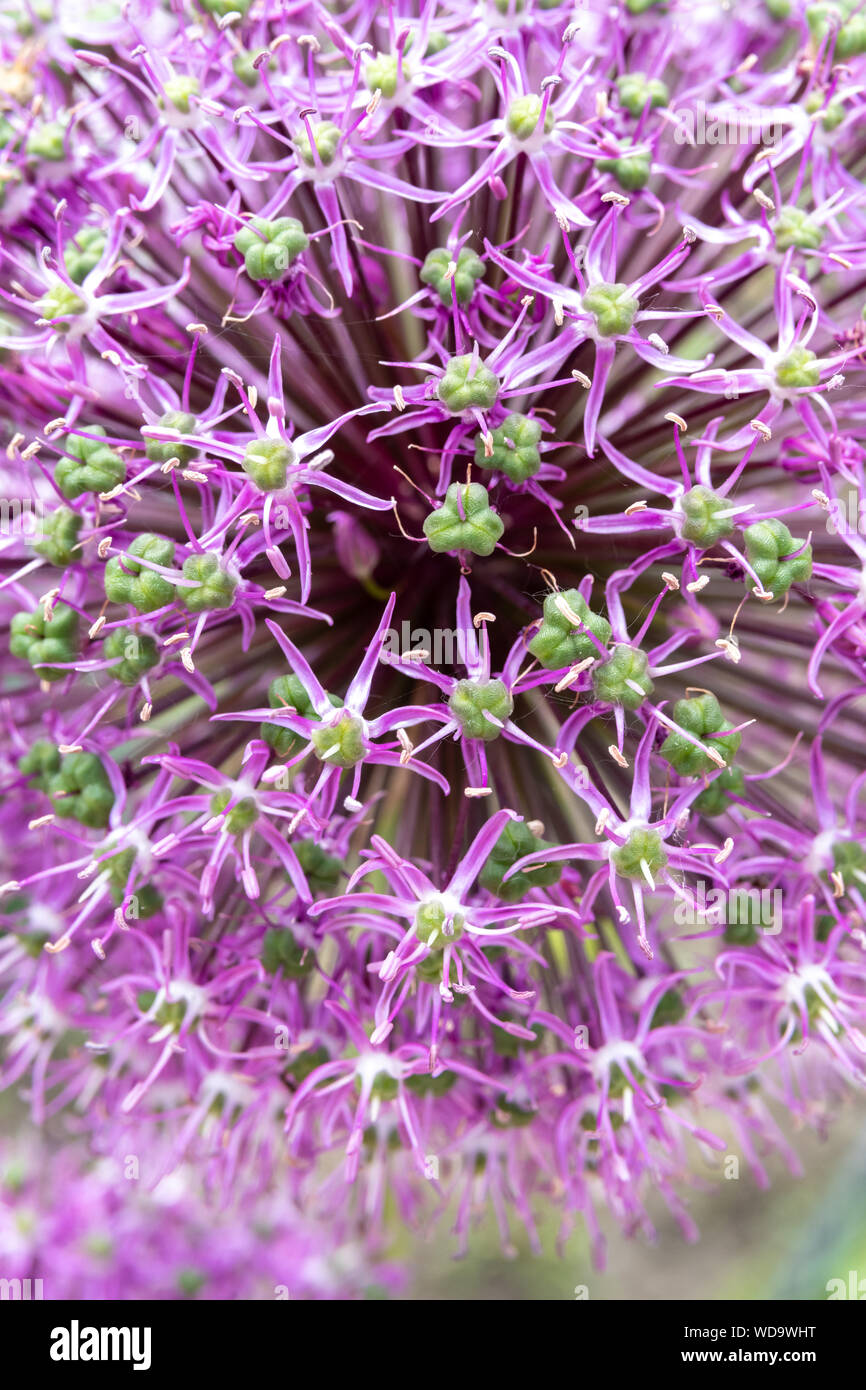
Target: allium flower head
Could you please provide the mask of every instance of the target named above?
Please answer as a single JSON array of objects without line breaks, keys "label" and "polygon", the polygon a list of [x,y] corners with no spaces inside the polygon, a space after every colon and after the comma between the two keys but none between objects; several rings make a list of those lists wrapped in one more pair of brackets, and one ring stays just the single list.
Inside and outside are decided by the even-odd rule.
[{"label": "allium flower head", "polygon": [[[861,724],[866,687],[866,217],[861,134],[866,113],[866,22],[856,5],[744,0],[733,9],[692,0],[401,0],[401,4],[111,0],[88,18],[60,5],[0,15],[0,396],[2,403],[3,692],[0,1079],[78,1144],[50,1157],[64,1181],[65,1205],[4,1177],[3,1204],[38,1208],[39,1240],[18,1222],[16,1262],[50,1246],[62,1288],[253,1297],[289,1261],[301,1296],[364,1293],[392,1235],[387,1212],[418,1228],[454,1199],[461,1250],[480,1209],[493,1210],[506,1248],[553,1202],[566,1233],[582,1218],[599,1261],[602,1207],[629,1233],[653,1234],[647,1203],[658,1191],[691,1239],[686,1193],[697,1165],[716,1167],[733,1133],[759,1185],[771,1150],[796,1169],[779,1118],[823,1127],[838,1099],[866,1082],[866,831]],[[88,1245],[105,1233],[148,1249],[149,1288]],[[145,1155],[147,1198],[121,1202],[109,1183],[126,1153]],[[228,1260],[201,1230],[253,1193],[257,1224],[225,1215]]]}]

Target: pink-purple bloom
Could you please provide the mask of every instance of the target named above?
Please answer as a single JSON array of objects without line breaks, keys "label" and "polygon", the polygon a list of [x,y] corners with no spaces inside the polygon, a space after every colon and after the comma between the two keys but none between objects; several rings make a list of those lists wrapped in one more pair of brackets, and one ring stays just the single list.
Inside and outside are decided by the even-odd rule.
[{"label": "pink-purple bloom", "polygon": [[419,1230],[450,1207],[461,1252],[488,1209],[510,1253],[552,1203],[566,1235],[581,1221],[601,1263],[606,1208],[626,1233],[651,1235],[655,1192],[693,1239],[687,1189],[734,1146],[760,1186],[774,1152],[796,1173],[784,1118],[823,1130],[843,1095],[866,1084],[866,834],[862,724],[866,679],[866,200],[860,132],[866,119],[866,29],[849,4],[745,0],[733,9],[683,0],[400,0],[396,5],[274,0],[109,1],[90,17],[60,3],[0,13],[0,292],[2,723],[0,766],[0,1085],[20,1093],[40,1131],[0,1161],[0,1276],[34,1278],[51,1257],[50,1297],[361,1297],[400,1289],[392,1221]]}]

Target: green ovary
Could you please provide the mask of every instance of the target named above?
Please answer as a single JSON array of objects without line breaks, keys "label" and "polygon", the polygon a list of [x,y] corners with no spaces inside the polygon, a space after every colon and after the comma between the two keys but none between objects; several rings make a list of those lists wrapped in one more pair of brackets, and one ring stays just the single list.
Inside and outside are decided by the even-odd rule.
[{"label": "green ovary", "polygon": [[284,977],[288,979],[299,979],[309,974],[315,966],[316,959],[314,951],[299,946],[292,932],[287,928],[272,928],[266,931],[263,942],[261,958],[264,969],[268,974],[275,975],[279,969]]},{"label": "green ovary", "polygon": [[[573,589],[549,594],[544,601],[542,623],[528,645],[528,650],[546,669],[556,670],[572,666],[588,658],[600,656],[598,645],[584,629],[589,629],[602,647],[606,647],[611,635],[611,628],[607,620],[591,611],[578,590]],[[562,611],[563,607],[580,620],[582,627],[578,627],[571,616]]]},{"label": "green ovary", "polygon": [[454,483],[449,486],[441,506],[424,519],[423,530],[431,549],[437,553],[465,550],[480,556],[490,556],[503,533],[504,525],[497,513],[490,507],[487,489],[480,483]]},{"label": "green ovary", "polygon": [[[145,443],[145,454],[149,461],[164,464],[176,458],[183,467],[193,460],[199,451],[197,447],[161,440],[147,439]],[[193,415],[182,411],[169,411],[156,422],[156,426],[175,431],[182,435],[188,435],[194,432],[197,422]]]},{"label": "green ovary", "polygon": [[[678,700],[674,706],[672,716],[675,723],[710,747],[730,765],[741,743],[741,734],[735,733],[719,738],[713,737],[725,728],[726,721],[718,701],[713,694],[703,693],[695,698]],[[716,763],[680,733],[671,731],[660,750],[661,755],[680,775],[692,777],[708,775],[719,767]]]},{"label": "green ovary", "polygon": [[448,922],[448,914],[443,904],[436,900],[419,905],[415,919],[415,934],[418,940],[434,951],[441,951],[448,945],[457,941],[463,936],[465,917],[460,913],[455,913]]},{"label": "green ovary", "polygon": [[502,723],[506,722],[513,710],[513,700],[507,687],[501,680],[493,679],[485,681],[459,680],[447,701],[449,710],[460,726],[465,737],[488,742],[498,737],[501,732],[500,725],[485,717],[485,711]]},{"label": "green ovary", "polygon": [[[529,140],[539,127],[543,102],[541,97],[534,95],[524,95],[513,99],[510,104],[506,118],[506,128],[515,139],[521,142]],[[544,133],[548,134],[553,128],[555,119],[549,103],[544,122]]]},{"label": "green ovary", "polygon": [[539,864],[512,876],[507,882],[503,882],[504,875],[519,860],[545,848],[544,842],[534,835],[523,821],[511,821],[503,830],[480,873],[479,880],[480,885],[501,900],[508,903],[520,901],[532,887],[548,887],[557,882],[561,875],[562,867],[560,863]]},{"label": "green ovary", "polygon": [[777,363],[775,373],[776,384],[786,389],[797,389],[817,386],[820,381],[821,369],[814,352],[804,347],[799,347],[794,349]]},{"label": "green ovary", "polygon": [[584,312],[591,314],[595,321],[598,332],[603,337],[622,336],[630,332],[639,309],[639,301],[631,295],[628,285],[617,283],[599,283],[588,290],[582,298],[581,305]]},{"label": "green ovary", "polygon": [[64,261],[68,277],[76,284],[81,284],[86,277],[97,265],[105,248],[107,238],[104,232],[94,227],[85,227],[64,245]]},{"label": "green ovary", "polygon": [[538,447],[542,432],[541,422],[524,415],[513,413],[492,431],[493,451],[489,458],[485,452],[485,441],[482,435],[476,436],[475,453],[475,465],[482,468],[500,470],[515,483],[523,482],[538,472],[541,464],[541,457]]},{"label": "green ovary", "polygon": [[450,359],[437,387],[437,398],[453,414],[460,414],[470,409],[488,410],[495,404],[500,388],[498,377],[472,354],[465,354]]},{"label": "green ovary", "polygon": [[86,310],[85,301],[62,282],[58,282],[49,289],[34,305],[41,319],[51,322],[56,332],[67,333],[73,325],[64,320],[75,318]]},{"label": "green ovary", "polygon": [[116,663],[107,672],[114,679],[128,686],[137,685],[143,676],[159,663],[159,653],[155,640],[150,636],[127,627],[110,630],[103,644],[103,656]]},{"label": "green ovary", "polygon": [[681,528],[681,537],[701,549],[707,549],[717,544],[722,538],[731,534],[734,526],[733,517],[719,517],[720,512],[728,510],[730,505],[726,499],[718,496],[705,487],[699,485],[690,489],[683,494],[680,503],[684,518]]},{"label": "green ovary", "polygon": [[[321,165],[326,167],[332,164],[336,156],[341,136],[340,128],[332,122],[325,121],[314,124],[312,128],[316,152]],[[316,160],[307,130],[303,128],[297,135],[296,142],[300,158],[308,167],[315,168]]]},{"label": "green ovary", "polygon": [[165,102],[183,114],[189,114],[191,97],[198,95],[200,89],[198,80],[189,75],[179,75],[167,79],[164,85]]},{"label": "green ovary", "polygon": [[366,750],[363,728],[359,720],[346,713],[337,723],[312,730],[311,738],[316,755],[330,766],[345,768],[353,767],[364,759]]},{"label": "green ovary", "polygon": [[79,652],[79,617],[75,610],[62,603],[57,603],[47,616],[42,605],[31,612],[22,612],[15,615],[11,620],[9,650],[13,656],[29,662],[36,670],[39,679],[54,682],[64,679],[71,672],[40,663],[48,662],[73,663]]},{"label": "green ovary", "polygon": [[823,239],[823,229],[804,211],[794,206],[788,206],[781,209],[773,225],[776,248],[783,251],[793,247],[804,250],[816,250],[821,246]]},{"label": "green ovary", "polygon": [[617,80],[617,89],[621,105],[635,118],[639,117],[649,103],[651,109],[667,105],[669,98],[669,92],[665,83],[657,78],[648,79],[644,73],[636,72],[624,75]]},{"label": "green ovary", "polygon": [[794,538],[786,526],[775,517],[747,527],[744,533],[747,557],[765,592],[772,592],[775,597],[785,594],[794,582],[807,582],[812,573],[812,547],[808,546],[792,559],[783,558],[801,550],[802,542]]},{"label": "green ovary", "polygon": [[644,188],[649,180],[652,168],[650,152],[643,150],[630,150],[616,157],[597,159],[596,166],[600,171],[612,173],[620,187],[627,191],[638,191]]},{"label": "green ovary", "polygon": [[731,803],[731,796],[744,797],[746,790],[744,774],[740,768],[728,767],[718,774],[692,804],[694,810],[707,817],[715,817],[724,813]]},{"label": "green ovary", "polygon": [[296,458],[293,450],[282,439],[260,439],[246,447],[242,463],[243,469],[262,492],[274,492],[284,490],[286,486],[289,468]]},{"label": "green ovary", "polygon": [[231,606],[238,581],[221,567],[219,557],[211,552],[189,556],[184,562],[182,571],[185,578],[197,581],[195,588],[179,586],[178,593],[183,604],[192,612],[200,612],[225,609]]},{"label": "green ovary", "polygon": [[623,846],[615,848],[611,854],[611,859],[618,874],[631,879],[645,879],[642,861],[654,879],[667,865],[668,859],[661,837],[658,832],[649,828],[632,830]]},{"label": "green ovary", "polygon": [[27,776],[35,787],[44,792],[48,792],[51,780],[59,771],[61,758],[58,748],[48,740],[38,738],[29,750],[19,761],[18,766],[20,771]]},{"label": "green ovary", "polygon": [[55,482],[63,495],[71,500],[84,493],[106,493],[121,484],[125,478],[126,469],[122,457],[104,442],[105,430],[100,426],[85,426],[87,434],[99,436],[98,438],[86,438],[79,435],[68,435],[65,445],[67,457],[60,457],[55,468]]},{"label": "green ovary", "polygon": [[234,247],[243,257],[246,272],[252,280],[274,282],[283,279],[292,264],[309,246],[309,240],[300,222],[292,217],[284,217],[271,221],[254,216],[238,231],[234,239]]},{"label": "green ovary", "polygon": [[470,248],[462,247],[457,256],[456,263],[457,268],[452,279],[445,274],[453,259],[451,254],[446,248],[438,248],[428,253],[419,275],[421,282],[432,287],[438,294],[444,306],[452,306],[452,285],[458,304],[465,305],[471,300],[476,282],[485,276],[486,268],[483,261]]},{"label": "green ovary", "polygon": [[108,823],[110,812],[114,803],[114,793],[101,759],[86,751],[64,755],[57,773],[51,778],[49,789],[55,815],[64,819],[74,819],[91,828],[104,828]]},{"label": "green ovary", "polygon": [[[626,710],[635,711],[654,688],[648,672],[648,658],[642,650],[621,644],[614,647],[610,660],[604,664],[595,668],[592,679],[594,695],[596,699],[612,705],[622,705]],[[636,690],[629,685],[630,680],[640,688]]]},{"label": "green ovary", "polygon": [[[268,702],[274,710],[293,709],[300,717],[318,721],[318,716],[304,686],[295,674],[275,678],[268,688]],[[262,723],[259,734],[280,759],[288,759],[301,751],[307,741],[303,734],[296,733],[284,725],[273,723]],[[329,694],[328,698],[334,707],[340,707],[342,702],[338,697]]]},{"label": "green ovary", "polygon": [[144,532],[131,543],[128,553],[124,558],[114,557],[108,561],[105,571],[105,593],[110,601],[131,606],[141,613],[152,612],[172,602],[175,597],[175,588],[172,582],[164,576],[140,564],[141,559],[168,568],[174,564],[174,543],[166,538]]},{"label": "green ovary", "polygon": [[[225,787],[211,797],[210,810],[212,817],[221,816],[225,827],[231,835],[241,836],[254,826],[258,818],[258,808],[255,799],[251,797],[238,798],[231,788]],[[231,808],[227,809],[231,802]]]},{"label": "green ovary", "polygon": [[54,565],[63,568],[75,562],[78,539],[82,524],[82,518],[75,510],[61,505],[43,519],[41,539],[32,543],[33,550]]}]

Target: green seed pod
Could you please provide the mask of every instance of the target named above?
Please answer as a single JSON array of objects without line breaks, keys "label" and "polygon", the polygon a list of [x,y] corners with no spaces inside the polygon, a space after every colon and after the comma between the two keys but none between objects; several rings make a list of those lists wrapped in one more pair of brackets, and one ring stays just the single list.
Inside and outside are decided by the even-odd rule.
[{"label": "green seed pod", "polygon": [[705,791],[700,794],[692,804],[694,810],[707,817],[715,817],[721,815],[729,808],[731,796],[744,796],[746,791],[744,774],[740,768],[728,767],[722,771],[710,782]]},{"label": "green seed pod", "polygon": [[519,902],[532,887],[549,887],[560,879],[563,866],[558,862],[533,866],[529,870],[520,872],[504,883],[504,874],[519,860],[546,847],[544,842],[534,835],[524,821],[511,821],[506,825],[483,867],[479,876],[479,885],[506,903]]},{"label": "green seed pod", "polygon": [[66,128],[58,122],[48,122],[33,129],[28,136],[25,147],[27,155],[36,159],[41,159],[57,163],[65,157],[65,140]]},{"label": "green seed pod", "polygon": [[[400,1084],[397,1078],[382,1070],[375,1075],[370,1092],[370,1098],[381,1101],[393,1101],[398,1097]],[[362,1080],[360,1076],[356,1076],[354,1084],[356,1092],[360,1093],[362,1089]]]},{"label": "green seed pod", "polygon": [[208,13],[221,19],[230,13],[235,12],[245,17],[253,0],[200,0],[202,8]]},{"label": "green seed pod", "polygon": [[440,1097],[448,1093],[457,1082],[457,1074],[451,1071],[445,1070],[434,1076],[424,1073],[415,1074],[407,1077],[404,1084],[409,1091],[420,1097],[431,1096]]},{"label": "green seed pod", "polygon": [[341,876],[343,870],[341,860],[325,851],[317,841],[311,839],[293,842],[293,848],[312,893],[332,893]]},{"label": "green seed pod", "polygon": [[611,853],[611,859],[618,874],[631,879],[645,879],[642,861],[646,864],[653,879],[667,866],[668,858],[661,837],[657,831],[647,827],[632,830],[623,846],[614,848]]},{"label": "green seed pod", "polygon": [[757,928],[750,922],[728,922],[725,926],[723,935],[726,944],[737,946],[751,946],[757,941],[758,935]]},{"label": "green seed pod", "polygon": [[775,377],[777,384],[785,389],[798,389],[819,385],[821,370],[814,352],[804,347],[796,347],[776,364]]},{"label": "green seed pod", "polygon": [[[318,721],[318,716],[302,683],[295,674],[277,677],[270,685],[268,691],[268,702],[273,709],[292,709],[302,717]],[[260,724],[260,736],[280,759],[288,759],[300,752],[306,741],[303,735],[294,732],[285,726],[271,722]],[[340,707],[343,701],[330,693],[328,697],[333,707]]]},{"label": "green seed pod", "polygon": [[[648,672],[648,658],[642,650],[622,644],[614,647],[609,661],[595,668],[592,675],[593,690],[595,699],[613,705],[622,705],[626,710],[635,711],[651,693],[654,687]],[[629,684],[630,680],[640,688],[634,691]]]},{"label": "green seed pod", "polygon": [[[510,103],[505,121],[507,132],[520,142],[528,141],[538,131],[543,102],[541,97],[531,94],[513,98]],[[544,134],[549,134],[554,125],[554,116],[550,104],[548,104],[544,122]]]},{"label": "green seed pod", "polygon": [[788,591],[792,583],[805,583],[812,575],[812,546],[807,546],[796,558],[788,559],[784,558],[801,549],[802,542],[794,538],[786,526],[776,518],[752,524],[744,533],[747,557],[766,592],[772,592],[775,597],[783,595]]},{"label": "green seed pod", "polygon": [[176,597],[174,584],[163,575],[140,564],[141,559],[168,568],[174,565],[174,543],[166,538],[144,532],[133,540],[125,558],[113,557],[108,561],[105,571],[105,592],[109,601],[130,605],[141,613],[152,612],[172,602]]},{"label": "green seed pod", "polygon": [[51,779],[49,790],[55,815],[64,819],[74,819],[91,828],[104,828],[108,823],[110,812],[114,803],[114,793],[102,762],[97,755],[85,752],[76,752],[63,756],[58,772]]},{"label": "green seed pod", "polygon": [[734,524],[732,517],[719,517],[719,513],[729,509],[730,503],[700,484],[686,491],[679,501],[684,518],[680,528],[681,537],[701,549],[707,549],[717,544],[719,540],[733,532]]},{"label": "green seed pod", "polygon": [[74,326],[66,319],[73,319],[83,313],[87,307],[84,300],[73,292],[64,282],[58,281],[37,300],[34,305],[41,319],[52,324],[56,332],[67,333]]},{"label": "green seed pod", "polygon": [[[453,914],[450,923],[445,923],[449,913],[439,899],[419,904],[415,917],[415,934],[417,939],[434,951],[440,951],[450,944],[457,942],[463,936],[465,917],[460,913]],[[445,932],[446,924],[450,930]]]},{"label": "green seed pod", "polygon": [[254,441],[246,447],[242,463],[243,469],[262,492],[274,492],[283,490],[286,486],[289,468],[295,460],[296,456],[292,448],[281,439],[263,439]]},{"label": "green seed pod", "polygon": [[442,505],[426,517],[423,524],[423,530],[431,549],[437,553],[465,550],[480,556],[489,556],[504,532],[504,525],[497,513],[490,507],[487,489],[480,483],[454,483],[449,486]]},{"label": "green seed pod", "polygon": [[135,849],[127,848],[100,862],[100,871],[107,871],[112,899],[116,906],[120,906],[130,897],[135,898],[135,912],[128,915],[141,920],[145,920],[155,915],[162,907],[162,896],[151,884],[136,884],[128,895],[127,886],[135,861]]},{"label": "green seed pod", "polygon": [[99,228],[85,225],[75,236],[64,244],[64,263],[69,278],[76,284],[80,284],[99,262],[106,245],[107,239],[105,232]]},{"label": "green seed pod", "polygon": [[[562,592],[548,594],[544,601],[542,623],[528,645],[528,650],[546,669],[557,670],[574,665],[588,658],[601,655],[596,644],[584,629],[588,630],[605,647],[610,639],[611,628],[606,619],[592,612],[578,590],[570,589]],[[579,618],[581,626],[575,624],[574,617]]]},{"label": "green seed pod", "polygon": [[159,663],[160,657],[156,642],[153,637],[129,627],[113,628],[106,636],[103,645],[103,657],[117,662],[107,671],[112,678],[128,686],[137,685],[145,674]]},{"label": "green seed pod", "polygon": [[28,662],[35,668],[39,679],[54,682],[62,680],[72,673],[68,670],[39,665],[44,662],[72,663],[79,652],[79,616],[75,610],[63,603],[57,603],[47,616],[41,605],[31,612],[20,612],[11,619],[9,649],[12,655]]},{"label": "green seed pod", "polygon": [[73,499],[84,493],[106,493],[124,481],[126,470],[122,457],[104,442],[105,428],[98,426],[84,426],[88,435],[96,435],[100,438],[86,438],[79,435],[68,435],[65,443],[66,457],[60,457],[55,468],[55,481],[62,494],[69,499]]},{"label": "green seed pod", "polygon": [[[710,747],[730,765],[739,748],[742,734],[734,733],[720,738],[716,737],[725,727],[726,721],[718,701],[713,694],[703,693],[693,698],[680,700],[675,703],[672,716],[675,723]],[[682,776],[694,777],[707,775],[716,770],[718,765],[680,733],[670,732],[660,750],[661,756]]]},{"label": "green seed pod", "polygon": [[[231,835],[240,836],[255,825],[259,815],[257,803],[253,797],[237,798],[235,792],[229,787],[224,787],[212,796],[209,805],[211,816],[221,816],[225,827]],[[228,811],[229,803],[233,803]]]},{"label": "green seed pod", "polygon": [[501,1129],[526,1127],[531,1124],[537,1113],[535,1109],[527,1106],[522,1106],[518,1103],[509,1099],[505,1093],[501,1093],[497,1099],[495,1110],[491,1114],[490,1119],[494,1127]]},{"label": "green seed pod", "polygon": [[60,506],[43,518],[41,539],[32,542],[32,549],[52,564],[60,568],[64,568],[75,563],[77,556],[76,548],[83,518],[75,511],[65,506]]},{"label": "green seed pod", "polygon": [[506,685],[499,678],[485,681],[464,679],[457,682],[448,700],[448,708],[459,724],[466,738],[489,742],[498,737],[501,731],[500,726],[485,718],[485,711],[503,723],[510,717],[513,707],[513,699]]},{"label": "green seed pod", "polygon": [[475,465],[485,469],[497,469],[503,472],[515,483],[522,482],[538,473],[541,463],[541,457],[538,447],[542,432],[541,422],[518,412],[507,416],[500,426],[491,431],[493,446],[492,456],[486,456],[484,436],[478,434],[475,443]]},{"label": "green seed pod", "polygon": [[193,554],[184,561],[182,571],[185,578],[197,581],[197,588],[178,586],[178,597],[189,610],[196,613],[227,608],[231,606],[238,581],[221,566],[220,557],[211,552]]},{"label": "green seed pod", "polygon": [[[320,164],[326,167],[330,166],[335,160],[342,133],[337,125],[329,121],[324,121],[313,124],[312,128],[316,151]],[[297,134],[295,143],[301,160],[310,168],[317,166],[307,129],[303,126]]]},{"label": "green seed pod", "polygon": [[639,301],[631,295],[628,285],[617,283],[609,283],[603,282],[591,287],[583,297],[581,303],[582,310],[594,318],[599,335],[606,338],[625,335],[630,332],[639,309]]},{"label": "green seed pod", "polygon": [[234,239],[234,247],[243,257],[246,272],[252,280],[274,282],[284,279],[292,263],[309,247],[309,240],[300,221],[292,217],[284,217],[271,221],[253,216],[237,233]]},{"label": "green seed pod", "polygon": [[623,153],[616,157],[596,159],[596,166],[600,171],[612,173],[620,187],[627,191],[638,191],[647,186],[652,170],[650,151],[635,149]]},{"label": "green seed pod", "polygon": [[[371,94],[379,90],[384,99],[390,101],[396,96],[400,77],[397,54],[377,54],[363,64],[364,85]],[[405,82],[410,76],[410,70],[404,55],[402,66],[402,77]]]},{"label": "green seed pod", "polygon": [[852,17],[839,31],[835,44],[834,57],[837,61],[845,61],[849,59],[866,53],[866,20],[862,13]]},{"label": "green seed pod", "polygon": [[191,98],[200,94],[200,84],[196,78],[187,74],[171,76],[164,82],[164,99],[159,103],[164,106],[167,104],[183,114],[189,114],[191,109]]},{"label": "green seed pod", "polygon": [[[145,455],[149,461],[164,464],[175,458],[184,467],[197,456],[199,449],[195,446],[148,438],[145,443]],[[169,411],[156,422],[156,426],[175,431],[183,436],[194,433],[197,423],[195,417],[183,411]]]},{"label": "green seed pod", "polygon": [[311,973],[315,966],[316,960],[315,951],[299,946],[292,932],[287,928],[273,928],[267,930],[264,937],[261,955],[262,964],[268,974],[275,975],[279,969],[285,979],[300,979]]},{"label": "green seed pod", "polygon": [[654,1029],[659,1027],[675,1025],[681,1021],[685,1015],[685,1004],[678,990],[673,988],[665,991],[657,1001],[654,1010],[650,1026]]},{"label": "green seed pod", "polygon": [[311,738],[316,755],[330,766],[345,768],[353,767],[364,759],[366,752],[364,733],[361,723],[356,717],[346,714],[339,719],[337,723],[313,730]]},{"label": "green seed pod", "polygon": [[465,354],[450,359],[437,385],[437,398],[453,414],[460,414],[472,408],[488,410],[495,404],[500,388],[500,383],[494,373],[472,354]]},{"label": "green seed pod", "polygon": [[803,210],[795,206],[787,206],[781,208],[773,223],[775,243],[778,250],[784,251],[792,247],[805,250],[816,250],[821,246],[823,239],[823,228]]},{"label": "green seed pod", "polygon": [[669,91],[667,85],[658,78],[649,79],[644,72],[635,72],[624,75],[617,79],[617,88],[620,104],[634,118],[639,117],[649,104],[650,109],[666,106],[669,100]]},{"label": "green seed pod", "polygon": [[452,283],[458,304],[465,305],[471,300],[476,282],[486,275],[486,266],[477,254],[466,246],[459,250],[456,263],[457,268],[452,279],[446,276],[448,265],[452,263],[452,255],[446,248],[438,248],[428,253],[419,275],[421,282],[434,288],[445,306],[450,307],[452,303]]},{"label": "green seed pod", "polygon": [[18,766],[20,771],[29,778],[33,786],[44,792],[48,791],[52,777],[59,771],[61,756],[57,747],[48,740],[38,739],[31,746],[28,752],[19,759]]}]

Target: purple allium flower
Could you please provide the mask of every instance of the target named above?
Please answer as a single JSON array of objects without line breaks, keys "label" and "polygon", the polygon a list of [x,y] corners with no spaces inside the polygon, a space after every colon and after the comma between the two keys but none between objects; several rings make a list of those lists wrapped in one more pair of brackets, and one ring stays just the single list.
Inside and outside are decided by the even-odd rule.
[{"label": "purple allium flower", "polygon": [[[866,1083],[866,832],[861,698],[866,696],[866,201],[860,133],[866,114],[866,38],[850,5],[744,0],[734,10],[697,0],[406,0],[398,6],[211,0],[109,4],[85,19],[63,3],[0,16],[0,297],[2,710],[0,1084],[18,1089],[48,1133],[43,1184],[13,1161],[0,1195],[12,1212],[0,1273],[29,1276],[50,1249],[56,1297],[347,1295],[395,1285],[386,1204],[419,1229],[453,1200],[460,1249],[489,1205],[508,1251],[551,1202],[566,1233],[582,1218],[600,1262],[603,1207],[630,1233],[650,1233],[654,1191],[693,1238],[686,1191],[734,1139],[759,1185],[774,1152],[796,1173],[782,1118],[824,1129],[837,1102]],[[118,1177],[127,1154],[141,1161],[140,1189]]]}]

